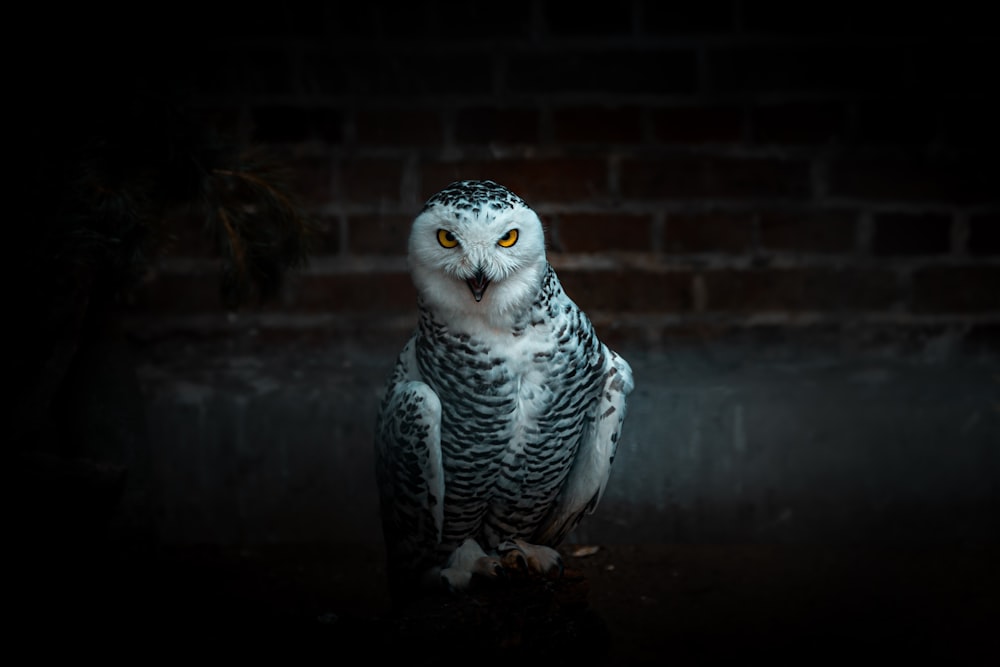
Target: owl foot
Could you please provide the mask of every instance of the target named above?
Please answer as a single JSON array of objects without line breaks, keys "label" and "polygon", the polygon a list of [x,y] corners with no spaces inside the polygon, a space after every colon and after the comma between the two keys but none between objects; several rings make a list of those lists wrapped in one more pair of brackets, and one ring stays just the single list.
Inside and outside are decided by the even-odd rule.
[{"label": "owl foot", "polygon": [[520,538],[503,542],[497,548],[501,562],[505,568],[516,571],[525,572],[525,571],[545,575],[561,576],[564,568],[561,556],[557,550],[543,545],[531,545]]},{"label": "owl foot", "polygon": [[450,592],[459,592],[467,590],[472,583],[474,577],[482,577],[488,580],[494,580],[504,576],[504,571],[499,558],[488,555],[474,539],[468,538],[451,554],[445,567],[440,573],[440,581],[443,587]]}]

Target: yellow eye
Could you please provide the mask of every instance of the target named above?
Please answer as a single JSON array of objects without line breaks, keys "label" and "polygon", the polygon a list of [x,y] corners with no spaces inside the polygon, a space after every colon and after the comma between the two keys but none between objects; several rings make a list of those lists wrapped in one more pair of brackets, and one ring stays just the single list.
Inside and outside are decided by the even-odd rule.
[{"label": "yellow eye", "polygon": [[439,241],[440,245],[446,248],[453,248],[458,245],[458,241],[454,235],[449,231],[440,228],[437,233],[437,240]]},{"label": "yellow eye", "polygon": [[518,238],[518,230],[514,229],[511,229],[504,235],[498,240],[498,244],[502,247],[509,247],[513,246],[516,242]]}]

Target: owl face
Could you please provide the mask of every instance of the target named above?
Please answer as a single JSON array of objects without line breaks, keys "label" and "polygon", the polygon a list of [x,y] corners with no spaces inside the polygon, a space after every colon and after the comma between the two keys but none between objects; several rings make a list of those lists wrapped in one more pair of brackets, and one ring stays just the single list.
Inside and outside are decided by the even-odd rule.
[{"label": "owl face", "polygon": [[409,243],[409,260],[415,284],[426,304],[437,311],[483,317],[496,322],[530,305],[538,291],[545,262],[544,234],[538,215],[513,193],[491,181],[461,181],[450,186],[431,198],[413,222]]}]

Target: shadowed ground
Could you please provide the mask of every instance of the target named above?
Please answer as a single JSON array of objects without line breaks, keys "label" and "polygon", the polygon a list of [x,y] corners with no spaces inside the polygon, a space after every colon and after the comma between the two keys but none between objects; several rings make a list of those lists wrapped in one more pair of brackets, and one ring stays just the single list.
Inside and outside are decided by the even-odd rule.
[{"label": "shadowed ground", "polygon": [[505,585],[483,588],[467,596],[435,596],[393,611],[387,595],[380,548],[330,545],[276,545],[256,548],[180,547],[93,560],[56,551],[20,572],[8,603],[14,638],[24,640],[42,654],[85,654],[96,650],[108,657],[135,645],[169,653],[195,649],[233,656],[253,656],[262,651],[277,651],[286,657],[364,655],[405,657],[408,664],[497,664],[525,660],[546,664],[701,664],[706,660],[761,658],[802,665],[877,657],[897,659],[937,657],[951,664],[982,664],[1000,648],[995,630],[1000,619],[1000,547],[881,548],[759,545],[600,545],[593,554],[566,546],[567,571],[560,581],[512,577]]}]

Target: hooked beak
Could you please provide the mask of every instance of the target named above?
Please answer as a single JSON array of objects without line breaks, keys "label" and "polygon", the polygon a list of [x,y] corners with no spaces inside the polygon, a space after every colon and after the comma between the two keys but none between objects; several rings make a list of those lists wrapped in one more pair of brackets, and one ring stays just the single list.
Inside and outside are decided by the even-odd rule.
[{"label": "hooked beak", "polygon": [[473,277],[467,279],[467,283],[474,297],[476,302],[480,302],[490,281],[486,276],[482,268],[478,268]]}]

